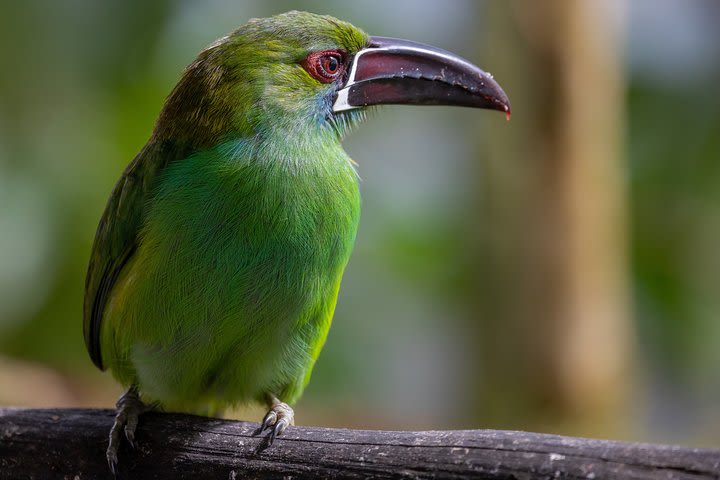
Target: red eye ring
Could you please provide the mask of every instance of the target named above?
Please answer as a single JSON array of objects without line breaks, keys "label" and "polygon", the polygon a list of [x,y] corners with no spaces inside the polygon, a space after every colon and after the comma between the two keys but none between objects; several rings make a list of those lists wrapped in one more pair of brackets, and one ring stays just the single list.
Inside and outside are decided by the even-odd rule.
[{"label": "red eye ring", "polygon": [[341,50],[327,50],[323,51],[310,53],[301,63],[304,69],[315,79],[323,83],[330,83],[342,76],[345,71],[345,62],[347,55],[345,51]]}]

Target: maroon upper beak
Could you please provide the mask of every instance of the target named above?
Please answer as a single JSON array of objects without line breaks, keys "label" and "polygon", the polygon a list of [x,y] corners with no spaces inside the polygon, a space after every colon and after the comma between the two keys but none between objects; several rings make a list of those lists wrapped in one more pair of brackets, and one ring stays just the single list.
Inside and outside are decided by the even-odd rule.
[{"label": "maroon upper beak", "polygon": [[353,58],[345,84],[337,93],[333,108],[337,112],[365,106],[383,104],[450,105],[492,109],[504,112],[509,117],[511,111],[508,97],[492,76],[469,62],[451,53],[434,47],[411,41],[382,37],[371,37],[367,47],[358,52]]}]

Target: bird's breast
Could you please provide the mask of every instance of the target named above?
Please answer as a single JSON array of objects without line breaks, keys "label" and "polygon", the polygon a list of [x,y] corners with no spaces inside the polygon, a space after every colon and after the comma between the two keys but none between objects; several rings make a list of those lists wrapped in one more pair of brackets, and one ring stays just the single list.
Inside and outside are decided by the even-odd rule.
[{"label": "bird's breast", "polygon": [[143,241],[145,249],[156,250],[155,258],[162,258],[186,279],[185,289],[198,288],[206,293],[209,288],[222,292],[233,289],[232,295],[248,310],[255,308],[297,309],[334,283],[347,262],[354,240],[359,214],[359,193],[354,171],[341,161],[311,164],[306,168],[289,170],[282,165],[269,162],[242,162],[213,155],[197,155],[169,167],[155,197],[146,224]]}]

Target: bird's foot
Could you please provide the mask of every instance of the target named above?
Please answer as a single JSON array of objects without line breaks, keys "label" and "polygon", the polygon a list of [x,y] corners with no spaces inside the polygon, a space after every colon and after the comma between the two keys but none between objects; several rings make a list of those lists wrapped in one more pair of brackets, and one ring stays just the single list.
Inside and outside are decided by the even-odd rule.
[{"label": "bird's foot", "polygon": [[294,411],[289,405],[279,400],[273,396],[269,396],[269,400],[270,408],[264,418],[260,428],[256,431],[256,435],[261,433],[269,428],[270,430],[267,439],[267,446],[272,445],[276,437],[282,434],[289,425],[294,425]]},{"label": "bird's foot", "polygon": [[116,412],[115,420],[109,435],[109,444],[106,453],[108,464],[111,471],[114,477],[117,473],[118,457],[118,451],[121,440],[121,430],[124,431],[126,439],[132,448],[136,449],[135,433],[138,423],[139,415],[146,412],[151,409],[140,400],[137,387],[133,386],[127,389],[118,400],[116,404]]}]

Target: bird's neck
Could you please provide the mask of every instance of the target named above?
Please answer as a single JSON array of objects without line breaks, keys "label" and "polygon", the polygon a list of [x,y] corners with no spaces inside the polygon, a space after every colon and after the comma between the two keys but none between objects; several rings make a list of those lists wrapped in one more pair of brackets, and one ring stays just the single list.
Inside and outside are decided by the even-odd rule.
[{"label": "bird's neck", "polygon": [[216,147],[217,151],[224,157],[232,160],[240,165],[252,164],[274,170],[280,169],[292,175],[303,174],[333,173],[343,172],[355,178],[356,174],[353,162],[344,150],[336,133],[330,128],[302,128],[296,125],[283,128],[267,128],[252,136],[231,136]]}]

